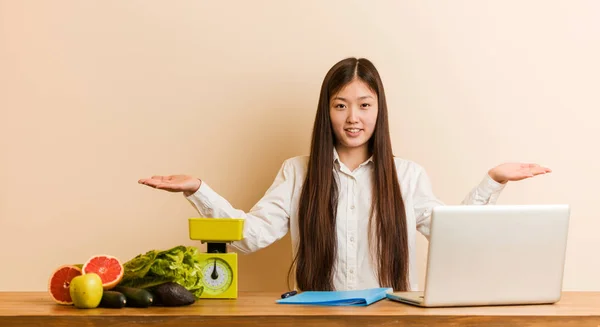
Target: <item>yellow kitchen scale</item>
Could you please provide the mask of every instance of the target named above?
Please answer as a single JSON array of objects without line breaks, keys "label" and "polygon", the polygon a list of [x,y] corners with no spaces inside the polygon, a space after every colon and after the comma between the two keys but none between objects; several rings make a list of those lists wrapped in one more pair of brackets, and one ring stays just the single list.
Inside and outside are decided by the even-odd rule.
[{"label": "yellow kitchen scale", "polygon": [[207,251],[204,253],[199,253],[199,263],[201,267],[202,276],[200,276],[204,289],[200,298],[236,299],[238,296],[238,262],[237,253],[227,253],[227,243],[243,239],[243,228],[244,220],[235,218],[189,218],[189,237],[193,240],[199,240],[203,243],[207,243]]}]

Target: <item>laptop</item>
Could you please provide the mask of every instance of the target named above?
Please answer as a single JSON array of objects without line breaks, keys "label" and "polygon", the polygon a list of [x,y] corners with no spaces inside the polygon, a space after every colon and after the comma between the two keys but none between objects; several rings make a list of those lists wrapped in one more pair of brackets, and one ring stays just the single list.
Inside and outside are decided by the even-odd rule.
[{"label": "laptop", "polygon": [[457,206],[437,206],[432,210],[430,237],[426,271],[425,286],[422,292],[392,292],[385,295],[391,300],[424,307],[488,306],[493,305],[550,304],[560,301],[561,296],[570,212],[570,205],[457,205]]}]

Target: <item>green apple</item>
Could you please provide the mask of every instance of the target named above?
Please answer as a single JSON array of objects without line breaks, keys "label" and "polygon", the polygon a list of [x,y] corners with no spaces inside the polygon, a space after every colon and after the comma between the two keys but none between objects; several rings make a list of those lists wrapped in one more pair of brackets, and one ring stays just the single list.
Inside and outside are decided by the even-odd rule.
[{"label": "green apple", "polygon": [[74,306],[78,308],[96,308],[100,304],[103,294],[103,287],[101,278],[96,273],[88,273],[76,277],[72,279],[69,288],[70,295],[73,301]]}]

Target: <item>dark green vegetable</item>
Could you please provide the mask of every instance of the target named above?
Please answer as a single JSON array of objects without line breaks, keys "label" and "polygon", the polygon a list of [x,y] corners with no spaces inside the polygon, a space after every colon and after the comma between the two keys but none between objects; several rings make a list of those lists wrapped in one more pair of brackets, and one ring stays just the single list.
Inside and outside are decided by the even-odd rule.
[{"label": "dark green vegetable", "polygon": [[194,294],[189,291],[184,287],[174,282],[169,282],[160,285],[156,287],[151,290],[155,298],[154,305],[163,306],[183,306],[192,304],[196,301]]},{"label": "dark green vegetable", "polygon": [[109,308],[123,308],[126,304],[126,296],[123,294],[119,292],[115,291],[104,291],[103,294],[100,305],[99,304],[100,307]]},{"label": "dark green vegetable", "polygon": [[117,286],[112,290],[122,293],[126,298],[126,306],[130,307],[134,307],[145,308],[150,306],[153,302],[153,295],[148,291],[144,289],[138,288],[129,287],[121,286]]}]

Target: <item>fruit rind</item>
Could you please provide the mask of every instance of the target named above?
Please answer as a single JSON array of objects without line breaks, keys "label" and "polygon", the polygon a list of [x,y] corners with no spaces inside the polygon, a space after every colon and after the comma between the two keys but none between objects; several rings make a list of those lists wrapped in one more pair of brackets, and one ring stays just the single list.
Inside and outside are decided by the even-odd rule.
[{"label": "fruit rind", "polygon": [[107,282],[103,282],[103,290],[111,290],[120,283],[124,275],[124,269],[123,265],[120,260],[116,257],[111,255],[106,255],[102,254],[100,255],[95,255],[91,257],[83,264],[82,269],[82,273],[84,274],[93,272],[98,274],[102,279],[102,274],[95,271],[86,271],[86,269],[91,262],[96,259],[101,258],[105,258],[108,260],[115,260],[119,264],[120,268],[120,273],[113,281]]},{"label": "fruit rind", "polygon": [[[83,272],[82,269],[74,265],[65,264],[65,265],[58,266],[58,267],[54,269],[48,280],[48,283],[47,288],[51,298],[57,303],[63,305],[72,305],[73,303],[71,298],[71,301],[62,301],[56,298],[52,292],[52,283],[53,279],[58,271],[59,271],[66,268],[72,269],[78,271],[82,276]],[[69,293],[69,291],[67,288],[67,293]]]}]

